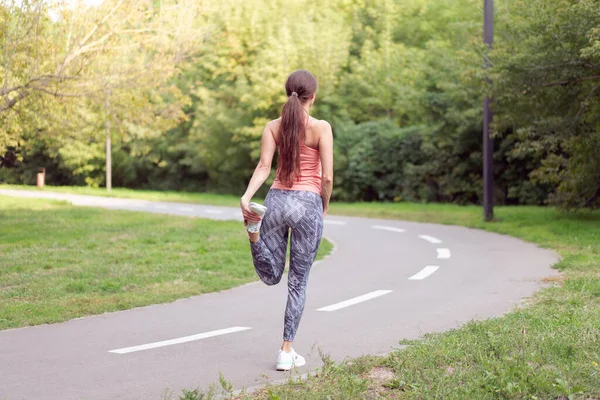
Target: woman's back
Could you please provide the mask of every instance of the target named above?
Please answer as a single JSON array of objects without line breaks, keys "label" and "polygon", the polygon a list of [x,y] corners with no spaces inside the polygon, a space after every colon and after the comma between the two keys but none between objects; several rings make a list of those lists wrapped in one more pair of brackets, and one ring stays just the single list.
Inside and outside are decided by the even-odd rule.
[{"label": "woman's back", "polygon": [[[300,155],[299,170],[297,179],[291,187],[285,186],[277,175],[271,188],[277,189],[290,190],[302,190],[314,192],[320,195],[321,191],[321,182],[322,172],[319,148],[319,143],[322,127],[322,121],[310,118],[304,132],[304,140],[300,142]],[[272,131],[276,143],[281,143],[280,132],[280,127],[281,119],[272,121]]]}]

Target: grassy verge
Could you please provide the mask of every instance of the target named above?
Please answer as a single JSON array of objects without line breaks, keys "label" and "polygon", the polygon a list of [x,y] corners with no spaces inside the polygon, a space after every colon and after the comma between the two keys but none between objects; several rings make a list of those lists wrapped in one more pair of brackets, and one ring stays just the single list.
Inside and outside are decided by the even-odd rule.
[{"label": "grassy verge", "polygon": [[[121,211],[110,211],[92,208],[74,207],[64,202],[23,199],[0,196],[0,329],[64,321],[72,318],[152,304],[172,301],[176,299],[230,288],[256,279],[251,260],[246,235],[239,222],[219,222],[210,220]],[[333,245],[324,240],[318,257],[330,252]]]},{"label": "grassy verge", "polygon": [[343,399],[407,398],[426,399],[600,399],[600,213],[564,214],[552,209],[532,207],[498,208],[498,221],[490,224],[481,223],[481,209],[474,207],[375,204],[371,205],[340,205],[338,210],[350,214],[462,225],[514,235],[558,251],[563,257],[557,268],[563,272],[562,277],[536,295],[532,305],[499,318],[469,323],[461,328],[442,334],[426,335],[422,340],[406,342],[407,348],[384,357],[365,357],[337,364],[327,362],[318,376],[302,382],[291,382],[286,385],[270,387],[242,398],[263,399],[309,399],[320,398]]},{"label": "grassy verge", "polygon": [[0,189],[32,190],[41,191],[67,193],[96,196],[104,196],[122,198],[130,198],[157,201],[165,201],[187,203],[207,204],[221,206],[230,206],[235,207],[239,206],[240,196],[214,194],[208,193],[179,192],[165,191],[156,191],[136,190],[121,188],[115,188],[108,192],[103,188],[99,188],[68,186],[46,186],[42,189],[33,186],[0,184]]}]

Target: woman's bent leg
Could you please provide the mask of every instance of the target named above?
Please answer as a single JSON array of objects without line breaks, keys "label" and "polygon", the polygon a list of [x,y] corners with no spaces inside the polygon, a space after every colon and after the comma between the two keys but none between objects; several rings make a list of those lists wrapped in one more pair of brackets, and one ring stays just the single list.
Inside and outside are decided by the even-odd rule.
[{"label": "woman's bent leg", "polygon": [[283,211],[280,205],[283,202],[277,200],[282,195],[275,191],[271,191],[264,202],[268,210],[263,219],[260,232],[260,237],[258,241],[254,243],[250,243],[254,266],[257,274],[263,283],[269,285],[275,285],[280,281],[284,271],[286,257],[289,228],[285,223],[283,217]]}]

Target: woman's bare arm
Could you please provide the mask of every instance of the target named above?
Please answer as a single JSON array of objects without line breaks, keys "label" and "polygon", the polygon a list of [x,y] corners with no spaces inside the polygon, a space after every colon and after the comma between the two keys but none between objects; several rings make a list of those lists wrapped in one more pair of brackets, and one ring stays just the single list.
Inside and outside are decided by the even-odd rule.
[{"label": "woman's bare arm", "polygon": [[319,145],[319,149],[322,167],[322,175],[321,196],[323,201],[324,217],[329,212],[329,203],[332,191],[333,183],[333,138],[332,129],[329,123],[323,120],[322,124],[323,128],[320,136]]},{"label": "woman's bare arm", "polygon": [[261,146],[261,157],[249,183],[246,191],[241,199],[241,206],[244,217],[246,219],[253,222],[260,220],[259,216],[250,211],[248,204],[253,196],[264,183],[270,174],[273,157],[276,149],[276,144],[270,127],[271,123],[268,123],[265,127],[263,132]]}]

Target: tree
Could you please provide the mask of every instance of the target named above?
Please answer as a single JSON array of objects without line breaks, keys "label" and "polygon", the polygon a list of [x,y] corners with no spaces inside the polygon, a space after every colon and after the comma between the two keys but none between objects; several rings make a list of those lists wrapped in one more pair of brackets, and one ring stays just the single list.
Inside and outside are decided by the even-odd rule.
[{"label": "tree", "polygon": [[502,29],[499,44],[493,56],[497,67],[494,78],[496,85],[498,115],[497,132],[509,129],[515,132],[519,141],[512,152],[514,157],[529,153],[540,159],[540,164],[529,174],[532,181],[558,188],[551,199],[556,204],[566,208],[600,207],[600,167],[594,155],[600,153],[600,10],[597,2],[592,0],[575,1],[569,0],[554,1],[540,0],[529,2],[514,0],[500,16]]},{"label": "tree", "polygon": [[[0,92],[0,154],[4,153],[8,146],[16,147],[25,130],[42,131],[49,135],[66,133],[63,126],[78,126],[72,118],[83,105],[98,112],[113,114],[113,129],[118,132],[128,130],[139,123],[147,124],[146,131],[162,131],[170,126],[166,121],[178,122],[185,116],[179,111],[184,98],[169,81],[178,71],[177,67],[201,41],[201,32],[194,24],[202,5],[192,0],[155,2],[143,0],[107,0],[97,7],[79,3],[69,6],[44,0],[29,0],[0,7],[3,23],[0,29],[6,39],[3,43],[1,67],[3,82]],[[108,124],[106,118],[95,123]],[[165,94],[167,102],[159,98]],[[110,109],[103,108],[110,103]]]}]

